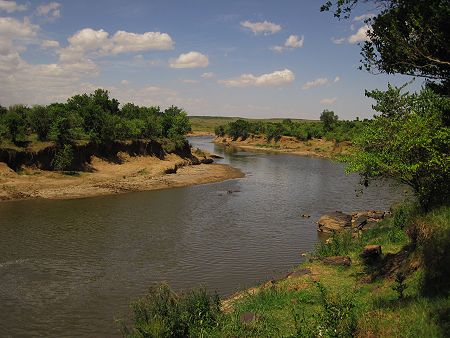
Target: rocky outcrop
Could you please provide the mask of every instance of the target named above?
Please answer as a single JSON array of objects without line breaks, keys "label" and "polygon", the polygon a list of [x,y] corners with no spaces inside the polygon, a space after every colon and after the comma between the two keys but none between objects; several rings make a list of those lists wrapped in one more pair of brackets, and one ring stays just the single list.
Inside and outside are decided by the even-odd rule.
[{"label": "rocky outcrop", "polygon": [[340,232],[345,229],[350,229],[352,224],[352,217],[340,211],[336,211],[334,212],[325,214],[321,217],[317,223],[318,225],[318,230],[322,232],[331,233],[336,232]]},{"label": "rocky outcrop", "polygon": [[382,211],[367,210],[369,211],[360,211],[347,214],[340,211],[325,214],[321,216],[318,222],[318,231],[329,233],[337,233],[346,230],[350,230],[355,233],[371,229],[377,226],[379,221],[381,221],[391,213]]}]

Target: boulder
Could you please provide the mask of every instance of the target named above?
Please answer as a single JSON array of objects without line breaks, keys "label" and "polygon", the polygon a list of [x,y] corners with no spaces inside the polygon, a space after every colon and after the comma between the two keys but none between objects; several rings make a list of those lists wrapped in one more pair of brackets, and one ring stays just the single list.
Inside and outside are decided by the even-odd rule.
[{"label": "boulder", "polygon": [[347,266],[351,266],[351,258],[347,256],[329,256],[331,257],[326,257],[322,259],[322,262],[327,265]]},{"label": "boulder", "polygon": [[384,218],[385,214],[385,212],[383,211],[369,211],[368,213],[368,217],[375,220],[382,220]]},{"label": "boulder", "polygon": [[335,211],[337,212],[328,213],[320,217],[319,221],[317,222],[318,226],[318,231],[331,233],[334,232],[339,232],[347,228],[351,227],[352,223],[352,217],[349,215],[339,211]]},{"label": "boulder", "polygon": [[366,215],[358,215],[357,217],[353,217],[352,222],[352,227],[356,229],[360,230],[367,224],[368,218]]}]

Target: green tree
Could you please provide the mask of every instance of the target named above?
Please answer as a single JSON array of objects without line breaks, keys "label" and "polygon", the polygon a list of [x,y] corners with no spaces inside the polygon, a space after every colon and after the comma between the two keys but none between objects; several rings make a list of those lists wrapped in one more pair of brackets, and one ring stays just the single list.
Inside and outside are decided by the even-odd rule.
[{"label": "green tree", "polygon": [[429,89],[424,89],[420,93],[408,94],[402,94],[402,88],[389,86],[386,92],[377,90],[365,93],[369,97],[376,99],[376,104],[372,107],[380,114],[365,126],[354,142],[356,149],[355,153],[348,158],[348,171],[360,173],[366,186],[371,179],[383,177],[394,179],[410,186],[413,190],[422,208],[426,210],[433,206],[449,203],[450,179],[450,130],[443,122],[442,116],[450,107],[450,98],[438,95]]},{"label": "green tree", "polygon": [[327,132],[331,131],[334,127],[338,120],[338,116],[332,111],[328,110],[324,110],[321,115],[320,118],[320,119],[323,124],[324,131]]},{"label": "green tree", "polygon": [[9,111],[5,114],[3,119],[9,136],[13,143],[20,141],[24,141],[26,137],[26,132],[27,128],[26,121],[23,115],[18,112],[14,109],[9,109]]},{"label": "green tree", "polygon": [[36,105],[30,110],[29,117],[29,122],[32,130],[37,133],[38,139],[42,141],[48,140],[47,139],[50,131],[54,116],[52,115],[52,111],[46,107],[40,105]]},{"label": "green tree", "polygon": [[356,5],[360,2],[375,3],[380,10],[374,17],[366,20],[369,26],[368,35],[369,39],[362,45],[362,67],[372,72],[385,72],[391,74],[397,73],[418,76],[433,80],[439,80],[434,84],[441,87],[441,92],[450,95],[450,33],[450,0],[420,0],[416,1],[406,0],[335,0],[326,2],[320,10],[324,11],[333,10],[336,17],[348,18]]},{"label": "green tree", "polygon": [[80,139],[84,136],[82,126],[82,119],[77,113],[73,112],[69,112],[64,114],[57,116],[52,125],[50,130],[49,137],[51,140],[56,141],[59,146],[61,146],[74,143],[76,140]]}]

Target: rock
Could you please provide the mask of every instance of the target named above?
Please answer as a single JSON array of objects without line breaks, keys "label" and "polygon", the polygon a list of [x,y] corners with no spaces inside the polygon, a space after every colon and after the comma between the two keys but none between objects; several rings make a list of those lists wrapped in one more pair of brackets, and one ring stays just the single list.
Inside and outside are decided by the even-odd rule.
[{"label": "rock", "polygon": [[381,220],[383,219],[385,214],[384,211],[369,211],[368,213],[368,217],[375,220]]},{"label": "rock", "polygon": [[367,224],[368,218],[368,217],[364,215],[360,215],[355,218],[353,218],[352,223],[352,227],[357,229],[361,229]]},{"label": "rock", "polygon": [[379,245],[368,245],[364,247],[363,251],[360,256],[364,259],[367,260],[374,261],[380,258],[382,253],[381,246]]},{"label": "rock", "polygon": [[346,214],[339,211],[335,211],[337,212],[328,213],[322,216],[321,217],[318,222],[318,230],[324,232],[332,233],[333,232],[339,232],[352,225],[352,217]]},{"label": "rock", "polygon": [[211,158],[203,158],[205,159],[201,159],[200,162],[203,164],[211,164],[215,161]]},{"label": "rock", "polygon": [[311,216],[307,214],[302,214],[301,217],[306,218],[310,218]]},{"label": "rock", "polygon": [[351,266],[351,258],[347,256],[329,256],[331,257],[326,257],[322,259],[322,262],[327,265],[347,266]]},{"label": "rock", "polygon": [[224,157],[214,154],[211,154],[210,157],[216,159],[223,159]]}]

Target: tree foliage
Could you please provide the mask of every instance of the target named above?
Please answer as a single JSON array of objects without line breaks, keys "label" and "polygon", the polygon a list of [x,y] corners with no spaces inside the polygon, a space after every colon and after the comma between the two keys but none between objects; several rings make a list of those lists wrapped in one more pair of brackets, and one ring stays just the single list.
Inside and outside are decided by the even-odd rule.
[{"label": "tree foliage", "polygon": [[364,42],[361,53],[363,66],[366,70],[393,74],[397,73],[417,76],[442,81],[441,85],[446,88],[447,94],[450,94],[450,33],[450,0],[419,0],[415,1],[407,0],[338,0],[326,2],[320,10],[324,11],[333,10],[336,17],[341,18],[348,18],[351,12],[358,2],[363,2],[375,5],[379,11],[375,16],[365,21],[370,27],[368,34],[368,41]]},{"label": "tree foliage", "polygon": [[372,179],[382,177],[390,177],[410,186],[416,195],[420,204],[425,210],[433,206],[448,203],[450,187],[450,130],[443,122],[442,116],[450,107],[450,99],[439,95],[429,89],[425,89],[418,93],[410,94],[402,92],[403,87],[399,88],[390,86],[386,92],[376,90],[366,93],[368,97],[375,99],[377,103],[372,107],[381,114],[376,116],[363,130],[355,140],[356,152],[348,158],[349,165],[347,171],[360,172],[366,184]]},{"label": "tree foliage", "polygon": [[333,130],[333,129],[335,125],[338,120],[338,116],[332,111],[328,110],[324,110],[321,115],[320,118],[320,119],[323,124],[324,131],[327,132]]}]

